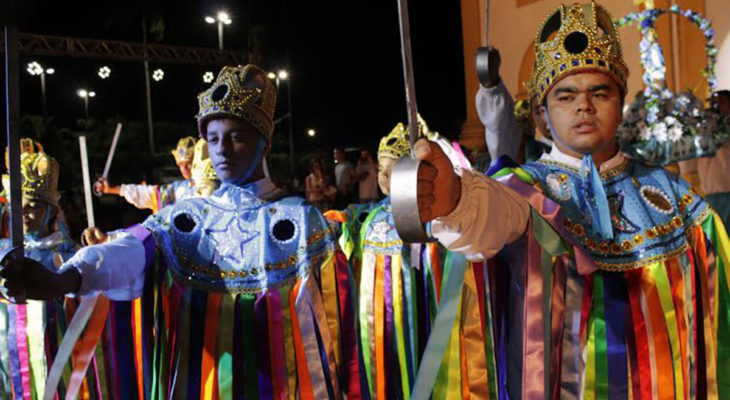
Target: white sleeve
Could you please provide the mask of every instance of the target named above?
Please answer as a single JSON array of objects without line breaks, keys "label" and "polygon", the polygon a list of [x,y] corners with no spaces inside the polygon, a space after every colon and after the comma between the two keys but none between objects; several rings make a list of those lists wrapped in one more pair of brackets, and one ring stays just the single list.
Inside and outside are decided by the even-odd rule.
[{"label": "white sleeve", "polygon": [[530,215],[530,205],[525,199],[508,187],[483,175],[470,170],[464,170],[461,179],[461,197],[457,206],[451,214],[435,220],[432,224],[432,233],[447,249],[463,253],[469,260],[489,259],[506,245],[516,240],[525,232]]},{"label": "white sleeve", "polygon": [[109,242],[103,244],[93,245],[82,248],[60,267],[60,272],[73,268],[77,269],[82,278],[80,289],[75,295],[81,296],[96,292],[100,292],[112,300],[123,301],[134,300],[142,295],[144,283],[146,258],[144,246],[136,237],[127,232],[121,232],[111,235]]},{"label": "white sleeve", "polygon": [[154,193],[158,190],[156,185],[126,184],[122,184],[120,190],[120,195],[125,198],[126,201],[140,209],[154,209],[155,205],[155,198]]},{"label": "white sleeve", "polygon": [[479,117],[485,128],[485,140],[493,163],[502,155],[506,155],[516,160],[522,140],[522,132],[514,116],[514,104],[511,96],[501,81],[497,86],[490,88],[480,86],[476,96],[476,106]]}]

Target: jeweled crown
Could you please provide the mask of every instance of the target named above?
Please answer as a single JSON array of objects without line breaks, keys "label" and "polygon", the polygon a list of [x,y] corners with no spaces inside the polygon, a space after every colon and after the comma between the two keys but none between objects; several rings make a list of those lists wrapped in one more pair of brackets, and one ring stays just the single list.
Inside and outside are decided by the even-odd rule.
[{"label": "jeweled crown", "polygon": [[577,72],[591,70],[600,71],[612,77],[625,95],[629,71],[623,59],[620,39],[617,28],[611,16],[604,7],[591,2],[590,4],[561,5],[546,18],[538,32],[535,42],[535,52],[536,58],[531,77],[526,86],[531,97],[536,97],[541,104],[544,100],[546,95],[556,82],[569,75]]},{"label": "jeweled crown", "polygon": [[199,109],[197,116],[199,134],[204,135],[207,121],[216,116],[228,116],[241,119],[249,123],[263,135],[270,142],[274,127],[273,119],[276,101],[276,90],[264,70],[254,65],[243,66],[227,66],[222,69],[212,86],[198,95]]},{"label": "jeweled crown", "polygon": [[[378,150],[378,156],[383,156],[398,159],[403,156],[410,154],[411,148],[409,137],[408,127],[402,123],[399,122],[390,133],[381,139]],[[438,137],[438,132],[431,131],[426,122],[418,113],[417,118],[419,130],[419,137],[425,137],[432,139]]]},{"label": "jeweled crown", "polygon": [[199,139],[195,144],[193,161],[192,162],[192,179],[198,195],[209,194],[215,186],[215,182],[217,179],[217,175],[213,168],[212,161],[209,156],[207,141],[203,139]]},{"label": "jeweled crown", "polygon": [[398,159],[405,155],[410,154],[411,147],[407,129],[404,124],[399,122],[391,131],[390,133],[381,139],[378,150],[378,157],[383,156]]},{"label": "jeweled crown", "polygon": [[[21,155],[25,153],[30,153],[43,152],[44,150],[40,142],[38,142],[30,138],[20,138],[19,143],[20,141],[20,151]],[[5,162],[6,170],[9,169],[9,155],[6,147],[5,156]]]},{"label": "jeweled crown", "polygon": [[196,139],[192,136],[188,136],[180,139],[177,144],[176,148],[171,151],[171,155],[172,154],[177,164],[185,162],[192,162],[194,155],[194,148],[196,143]]},{"label": "jeweled crown", "polygon": [[36,153],[23,153],[21,157],[21,166],[22,180],[21,189],[23,197],[30,199],[34,199],[41,200],[57,206],[61,196],[58,192],[59,166],[58,162],[53,158],[42,152]]}]

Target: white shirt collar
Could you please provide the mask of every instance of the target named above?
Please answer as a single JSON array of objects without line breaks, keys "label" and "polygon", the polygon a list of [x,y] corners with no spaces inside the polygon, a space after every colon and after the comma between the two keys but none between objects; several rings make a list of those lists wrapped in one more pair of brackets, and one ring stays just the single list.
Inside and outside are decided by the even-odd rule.
[{"label": "white shirt collar", "polygon": [[[557,146],[553,144],[550,153],[544,153],[541,157],[541,159],[560,163],[579,170],[581,167],[582,159],[571,156],[559,150]],[[602,163],[599,167],[599,172],[602,173],[610,170],[622,164],[625,159],[624,155],[619,151],[610,159]]]}]

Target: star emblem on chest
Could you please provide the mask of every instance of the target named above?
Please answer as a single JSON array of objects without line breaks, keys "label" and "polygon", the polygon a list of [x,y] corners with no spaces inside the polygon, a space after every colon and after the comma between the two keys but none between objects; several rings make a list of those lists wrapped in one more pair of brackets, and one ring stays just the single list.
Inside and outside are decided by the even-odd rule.
[{"label": "star emblem on chest", "polygon": [[215,261],[226,261],[237,266],[243,266],[245,257],[245,246],[259,236],[259,231],[251,230],[246,228],[248,218],[255,217],[255,213],[238,210],[234,212],[227,212],[218,214],[212,217],[204,229],[205,235],[207,235],[213,247]]},{"label": "star emblem on chest", "polygon": [[377,242],[386,242],[388,233],[391,229],[390,225],[385,221],[381,221],[373,224],[373,228],[371,232],[371,240]]}]

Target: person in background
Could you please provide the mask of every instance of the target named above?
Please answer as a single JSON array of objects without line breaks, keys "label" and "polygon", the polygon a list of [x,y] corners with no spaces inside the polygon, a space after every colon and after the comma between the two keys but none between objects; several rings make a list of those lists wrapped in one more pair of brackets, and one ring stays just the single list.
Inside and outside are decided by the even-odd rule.
[{"label": "person in background", "polygon": [[339,191],[338,204],[343,208],[349,204],[354,202],[353,193],[354,184],[357,182],[357,178],[355,170],[351,162],[347,159],[344,150],[338,147],[334,149],[333,154],[335,165],[335,177],[336,185]]},{"label": "person in background", "polygon": [[375,202],[378,197],[378,184],[377,179],[378,169],[367,149],[362,149],[356,166],[359,182],[359,203],[364,203]]},{"label": "person in background", "polygon": [[321,159],[314,159],[311,163],[310,173],[305,180],[305,195],[307,200],[323,212],[329,209],[330,202],[334,197],[328,197],[326,193],[328,188],[327,175],[324,173]]},{"label": "person in background", "polygon": [[94,185],[94,191],[103,194],[114,194],[124,197],[126,201],[140,209],[150,209],[155,213],[167,205],[195,195],[195,188],[192,179],[192,163],[194,155],[194,149],[196,141],[194,137],[188,136],[179,140],[175,149],[171,151],[183,179],[163,185],[129,184],[111,185],[107,179],[103,177],[98,178]]}]

